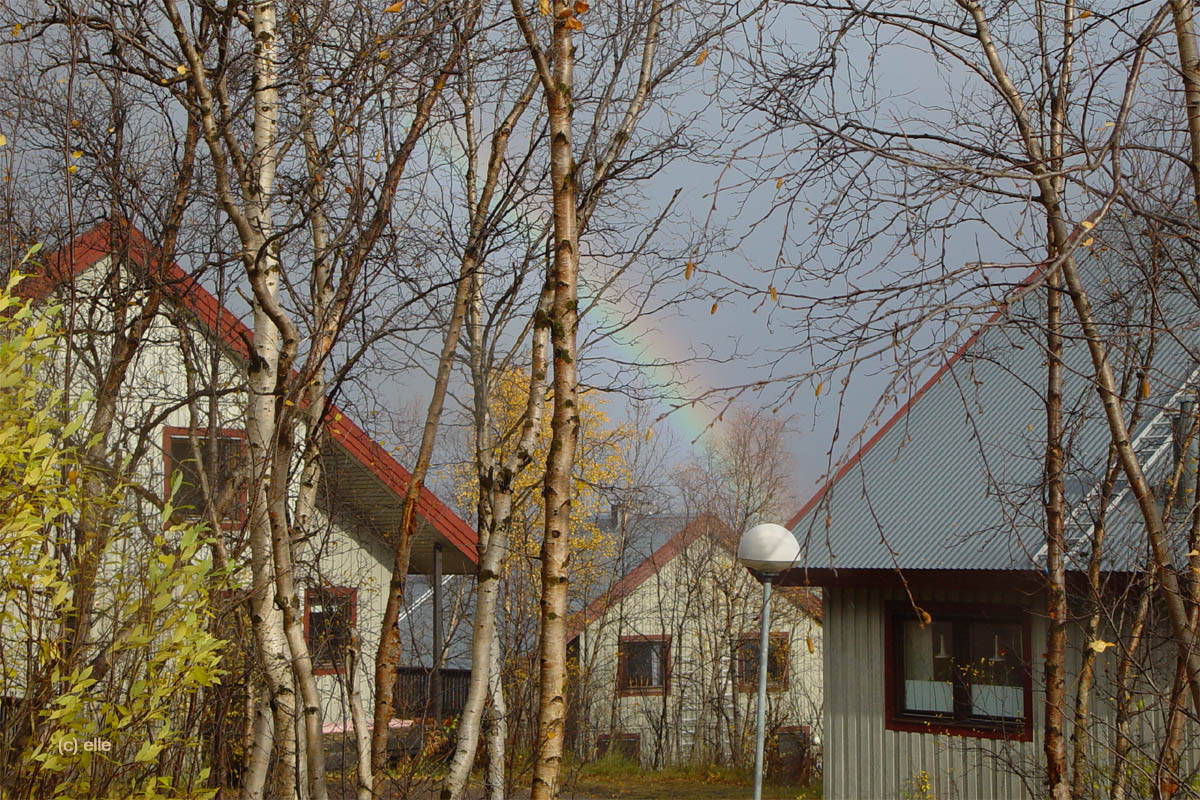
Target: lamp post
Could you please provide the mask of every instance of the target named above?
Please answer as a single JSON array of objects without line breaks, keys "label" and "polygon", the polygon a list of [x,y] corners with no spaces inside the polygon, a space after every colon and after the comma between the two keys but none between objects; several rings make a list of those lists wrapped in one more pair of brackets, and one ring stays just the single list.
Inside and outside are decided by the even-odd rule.
[{"label": "lamp post", "polygon": [[768,669],[770,614],[770,599],[773,580],[778,574],[794,565],[799,557],[799,545],[793,534],[785,527],[771,523],[764,523],[752,527],[743,534],[739,543],[737,558],[763,583],[763,600],[758,663],[759,669],[757,693],[757,723],[754,782],[754,800],[761,800],[762,792],[765,731],[766,687]]}]

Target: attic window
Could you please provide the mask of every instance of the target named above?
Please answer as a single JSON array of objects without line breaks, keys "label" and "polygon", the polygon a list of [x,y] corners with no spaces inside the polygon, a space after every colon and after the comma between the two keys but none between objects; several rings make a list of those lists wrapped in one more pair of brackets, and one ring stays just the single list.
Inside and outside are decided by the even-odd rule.
[{"label": "attic window", "polygon": [[[246,445],[245,432],[236,429],[196,430],[195,434],[199,450],[199,460],[188,429],[169,427],[164,430],[164,448],[166,463],[166,492],[169,496],[176,474],[180,474],[180,483],[172,502],[186,520],[206,520],[204,493],[200,477],[204,465],[203,473],[208,479],[209,497],[215,505],[216,514],[224,528],[238,527],[245,521],[247,504],[245,479]],[[215,437],[215,462],[211,464],[203,463],[212,455]]]},{"label": "attic window", "polygon": [[1027,739],[1031,733],[1032,679],[1028,661],[1030,640],[1028,616],[1018,609],[1000,606],[942,606],[925,608],[933,620],[922,623],[910,609],[894,611],[888,625],[885,645],[888,670],[886,693],[888,729],[985,737]]},{"label": "attic window", "polygon": [[305,593],[305,635],[315,674],[333,674],[343,670],[346,655],[351,643],[351,631],[356,626],[357,590],[351,587],[331,586],[309,587]]},{"label": "attic window", "polygon": [[619,695],[660,695],[669,694],[669,658],[670,636],[636,636],[621,638],[619,644],[617,681]]}]

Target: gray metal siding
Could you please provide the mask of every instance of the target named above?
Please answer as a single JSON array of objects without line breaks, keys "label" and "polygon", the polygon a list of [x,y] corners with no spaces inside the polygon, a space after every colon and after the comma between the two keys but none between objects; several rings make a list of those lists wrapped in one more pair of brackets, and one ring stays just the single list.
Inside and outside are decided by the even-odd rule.
[{"label": "gray metal siding", "polygon": [[[827,589],[824,594],[825,632],[825,796],[828,800],[917,796],[913,785],[923,770],[931,778],[933,795],[943,799],[1004,800],[1031,796],[1018,773],[1035,771],[1041,747],[1040,729],[1042,695],[1037,685],[1041,677],[1035,672],[1034,712],[1035,734],[1032,743],[885,730],[884,649],[885,602],[901,597],[875,589]],[[1023,599],[1016,595],[968,595],[956,592],[935,592],[922,597],[931,602],[990,602],[1012,604]],[[1035,615],[1031,633],[1036,651],[1045,634],[1043,622]]]},{"label": "gray metal siding", "polygon": [[[1040,487],[1044,455],[1044,391],[1046,376],[1043,323],[1043,292],[1030,292],[979,333],[972,345],[887,428],[828,489],[820,501],[792,526],[803,548],[802,565],[814,568],[887,569],[1028,570],[1043,543]],[[1086,489],[1102,475],[1110,436],[1091,380],[1091,359],[1081,337],[1071,336],[1065,345],[1064,407],[1071,439],[1068,460],[1073,504],[1083,503]],[[1085,280],[1091,284],[1093,305],[1119,375],[1125,347],[1143,342],[1137,320],[1129,321],[1130,307],[1149,300],[1136,256],[1119,259],[1118,246],[1099,248],[1081,258]],[[1200,352],[1200,330],[1193,301],[1167,291],[1160,295],[1164,323],[1174,335],[1159,337],[1149,378],[1149,392],[1141,428],[1195,369],[1191,353]],[[1110,568],[1127,569],[1136,565],[1141,552],[1140,519],[1132,502],[1128,514],[1118,514],[1110,527]],[[1133,252],[1140,242],[1126,242],[1124,252]]]}]

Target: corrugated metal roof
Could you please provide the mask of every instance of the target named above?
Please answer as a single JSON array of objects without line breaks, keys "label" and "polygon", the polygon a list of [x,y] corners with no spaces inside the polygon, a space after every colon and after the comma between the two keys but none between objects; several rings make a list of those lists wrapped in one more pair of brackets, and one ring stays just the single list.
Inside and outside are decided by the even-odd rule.
[{"label": "corrugated metal roof", "polygon": [[[802,563],[809,568],[866,569],[1040,570],[1039,555],[1043,545],[1042,471],[1044,455],[1046,359],[1043,324],[1045,291],[1031,291],[987,323],[837,474],[789,524],[803,547]],[[1078,259],[1118,375],[1154,337],[1154,359],[1147,374],[1150,392],[1134,434],[1135,438],[1170,402],[1194,371],[1200,344],[1195,301],[1176,288],[1159,294],[1156,320],[1146,324],[1143,309],[1148,307],[1146,237],[1115,225]],[[1087,494],[1103,474],[1110,436],[1090,373],[1091,358],[1066,300],[1068,337],[1064,350],[1064,399],[1069,503],[1077,507],[1073,524],[1088,531],[1095,514],[1096,498]],[[1141,517],[1129,492],[1109,518],[1109,569],[1133,569],[1142,559]],[[1075,564],[1086,564],[1090,537],[1076,531]],[[1169,453],[1150,470],[1152,480],[1161,483],[1172,460]],[[1143,437],[1142,462],[1152,453],[1150,437]],[[1135,378],[1128,387],[1131,398],[1142,389]]]}]

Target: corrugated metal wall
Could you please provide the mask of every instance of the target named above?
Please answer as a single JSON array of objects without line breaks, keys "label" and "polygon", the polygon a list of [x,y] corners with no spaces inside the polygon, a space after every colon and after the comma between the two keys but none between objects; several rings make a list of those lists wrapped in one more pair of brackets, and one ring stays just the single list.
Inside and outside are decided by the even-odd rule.
[{"label": "corrugated metal wall", "polygon": [[[824,592],[825,736],[824,740],[825,798],[836,799],[921,797],[922,772],[930,779],[929,795],[944,800],[967,798],[974,800],[1003,800],[1032,796],[1019,775],[1034,772],[1040,751],[1041,693],[1034,687],[1035,737],[1029,743],[885,730],[884,606],[893,596],[877,589],[837,589]],[[942,602],[1022,603],[1026,598],[1016,595],[940,592],[926,599]],[[1039,637],[1044,638],[1044,625],[1035,617],[1031,632],[1036,652]]]}]

